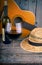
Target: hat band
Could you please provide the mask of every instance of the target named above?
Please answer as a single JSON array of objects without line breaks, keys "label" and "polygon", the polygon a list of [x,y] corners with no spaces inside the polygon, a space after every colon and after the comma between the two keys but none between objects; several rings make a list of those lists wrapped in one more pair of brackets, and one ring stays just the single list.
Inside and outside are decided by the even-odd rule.
[{"label": "hat band", "polygon": [[34,46],[42,46],[42,43],[38,43],[32,42],[29,40],[28,39],[29,44],[30,44]]}]

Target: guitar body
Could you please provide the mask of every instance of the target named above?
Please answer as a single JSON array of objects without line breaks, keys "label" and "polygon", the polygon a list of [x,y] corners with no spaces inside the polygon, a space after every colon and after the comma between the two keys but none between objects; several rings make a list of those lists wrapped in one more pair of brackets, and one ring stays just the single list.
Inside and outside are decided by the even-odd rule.
[{"label": "guitar body", "polygon": [[[23,21],[28,23],[32,25],[36,24],[35,23],[35,16],[31,11],[21,10],[14,0],[8,0],[8,15],[11,21],[12,25],[12,30],[14,31],[16,29],[14,25],[14,20],[16,17],[20,17]],[[22,28],[22,33],[21,38],[23,38],[27,36],[27,34],[28,36],[30,32],[31,31],[24,28]],[[14,34],[14,33],[13,32],[13,34]]]}]

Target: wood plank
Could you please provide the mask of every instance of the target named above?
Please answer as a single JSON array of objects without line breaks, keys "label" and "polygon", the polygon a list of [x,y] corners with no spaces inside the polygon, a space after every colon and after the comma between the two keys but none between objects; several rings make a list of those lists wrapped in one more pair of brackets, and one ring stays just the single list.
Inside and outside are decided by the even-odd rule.
[{"label": "wood plank", "polygon": [[0,47],[1,45],[0,49],[1,53],[0,63],[1,62],[5,63],[3,62],[10,63],[42,63],[42,53],[37,53],[39,54],[30,52],[24,51],[20,46],[20,42],[22,41],[18,42],[20,41],[14,41],[16,42],[13,41],[12,43],[8,45],[6,43],[6,45],[2,43],[1,43]]},{"label": "wood plank", "polygon": [[0,19],[0,35],[2,32],[2,23]]},{"label": "wood plank", "polygon": [[21,0],[21,5],[20,3],[21,9],[25,10],[29,10],[29,0]]},{"label": "wood plank", "polygon": [[29,0],[29,10],[33,12],[35,14],[36,2],[36,0]]},{"label": "wood plank", "polygon": [[37,0],[37,17],[36,15],[37,19],[37,25],[38,27],[42,27],[42,0]]}]

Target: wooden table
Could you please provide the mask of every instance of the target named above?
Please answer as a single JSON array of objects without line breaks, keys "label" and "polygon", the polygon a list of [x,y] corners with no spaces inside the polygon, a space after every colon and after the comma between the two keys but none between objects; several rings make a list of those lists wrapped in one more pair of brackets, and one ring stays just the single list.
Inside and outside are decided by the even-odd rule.
[{"label": "wooden table", "polygon": [[22,64],[29,63],[42,63],[42,53],[35,53],[24,51],[20,46],[21,38],[20,40],[16,40],[16,41],[13,40],[11,44],[2,44],[4,43],[0,42],[0,63],[24,63]]}]

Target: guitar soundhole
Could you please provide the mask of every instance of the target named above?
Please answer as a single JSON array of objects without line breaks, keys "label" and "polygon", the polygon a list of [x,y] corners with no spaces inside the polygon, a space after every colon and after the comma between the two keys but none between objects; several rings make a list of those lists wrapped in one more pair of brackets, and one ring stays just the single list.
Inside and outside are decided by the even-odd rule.
[{"label": "guitar soundhole", "polygon": [[21,24],[23,20],[21,19],[23,18],[17,17],[14,19],[14,26],[15,24],[16,23],[21,22]]}]

